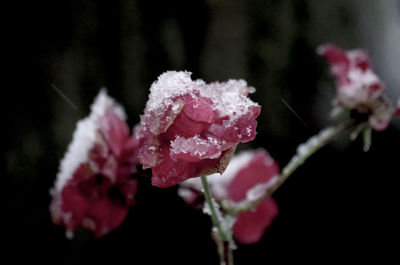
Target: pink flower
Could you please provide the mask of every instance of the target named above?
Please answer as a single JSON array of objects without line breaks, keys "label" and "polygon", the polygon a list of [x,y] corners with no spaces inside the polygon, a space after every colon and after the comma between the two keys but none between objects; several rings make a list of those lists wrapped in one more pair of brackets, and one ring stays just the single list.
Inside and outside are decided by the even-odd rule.
[{"label": "pink flower", "polygon": [[64,225],[67,229],[67,235],[71,236],[76,229],[80,227],[93,231],[95,237],[101,237],[119,226],[127,215],[129,207],[134,204],[134,198],[137,187],[137,181],[130,176],[136,171],[137,139],[131,136],[125,120],[124,110],[110,98],[105,91],[101,91],[92,106],[90,116],[78,122],[72,141],[62,161],[55,185],[51,192],[53,199],[50,207],[53,223]]},{"label": "pink flower", "polygon": [[[228,200],[234,203],[250,203],[260,198],[268,189],[278,179],[280,172],[278,165],[269,155],[264,149],[258,149],[260,150],[243,152],[233,157],[225,172],[221,175],[215,174],[208,176],[209,183],[213,196],[218,200]],[[258,242],[263,235],[266,228],[270,226],[273,220],[278,215],[278,207],[272,197],[265,198],[254,210],[241,213],[236,216],[236,220],[233,227],[233,232],[236,239],[243,244],[250,244]],[[191,179],[181,183],[178,193],[188,204],[197,207],[202,197],[201,190],[201,183],[199,179]]]},{"label": "pink flower", "polygon": [[396,107],[395,116],[399,116],[400,114],[400,97],[397,101]]},{"label": "pink flower", "polygon": [[388,99],[385,93],[385,86],[373,70],[366,51],[360,50],[345,51],[335,45],[327,44],[319,47],[317,52],[326,58],[330,65],[332,72],[336,78],[337,84],[337,94],[335,102],[339,107],[356,112],[358,117],[362,117],[367,120],[370,126],[374,129],[380,131],[386,129],[395,112],[394,106]]},{"label": "pink flower", "polygon": [[247,95],[255,89],[247,86],[246,82],[242,80],[231,80],[225,83],[217,83],[206,84],[201,80],[191,80],[189,72],[177,72],[171,71],[163,74],[151,86],[149,99],[139,125],[136,129],[135,134],[140,141],[139,158],[144,168],[152,168],[152,185],[160,187],[168,187],[179,183],[187,179],[217,172],[223,172],[232,155],[238,143],[250,141],[255,138],[256,118],[260,112],[260,106],[250,100]]}]

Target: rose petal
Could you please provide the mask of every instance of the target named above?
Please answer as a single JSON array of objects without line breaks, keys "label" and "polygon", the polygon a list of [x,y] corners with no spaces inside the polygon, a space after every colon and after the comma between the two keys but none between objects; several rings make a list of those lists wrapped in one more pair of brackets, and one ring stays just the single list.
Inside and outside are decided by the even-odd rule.
[{"label": "rose petal", "polygon": [[63,216],[63,223],[71,230],[75,230],[78,228],[82,221],[90,204],[90,202],[78,191],[76,187],[68,185],[63,190],[61,197],[62,202],[61,203],[61,211]]},{"label": "rose petal", "polygon": [[100,237],[108,233],[118,227],[122,222],[125,218],[129,210],[125,207],[111,203],[108,199],[100,199],[91,203],[87,213],[87,218],[93,222],[94,226],[92,227],[86,227],[94,232],[95,237]]},{"label": "rose petal", "polygon": [[232,180],[227,187],[228,194],[228,198],[236,202],[240,201],[246,198],[247,192],[257,184],[265,183],[271,180],[275,176],[281,173],[277,164],[269,155],[265,150],[261,149],[256,151],[250,161],[239,170],[237,171],[235,176]]},{"label": "rose petal", "polygon": [[140,139],[140,148],[138,152],[138,158],[144,169],[149,168],[150,168],[157,166],[160,162],[160,158],[159,160],[160,154],[160,143],[158,137],[155,136],[151,134],[149,134]]},{"label": "rose petal", "polygon": [[323,56],[327,59],[331,66],[331,70],[338,80],[339,85],[340,84],[344,84],[348,83],[348,79],[347,75],[350,68],[350,61],[345,51],[340,48],[340,47],[330,44],[326,44],[321,46],[317,49],[318,54],[322,55]]},{"label": "rose petal", "polygon": [[173,140],[176,136],[191,137],[197,134],[199,134],[210,126],[214,120],[214,111],[211,105],[212,101],[206,98],[200,96],[193,98],[187,94],[179,99],[185,102],[182,110],[179,114],[175,119],[173,123],[168,129],[164,135],[168,139]]},{"label": "rose petal", "polygon": [[120,156],[123,148],[124,144],[129,136],[129,129],[125,121],[112,109],[108,109],[105,114],[100,121],[99,126],[100,124],[99,130],[104,136],[108,144],[112,151],[116,156]]},{"label": "rose petal", "polygon": [[190,166],[190,162],[183,161],[179,161],[179,163],[170,156],[169,151],[169,146],[165,146],[161,148],[162,159],[160,164],[152,168],[152,185],[159,187],[169,187],[176,184],[181,182],[189,178],[193,174],[195,169]]},{"label": "rose petal", "polygon": [[275,202],[272,198],[266,198],[255,210],[241,213],[237,215],[236,221],[233,227],[233,232],[235,237],[240,243],[245,244],[252,244],[258,242],[262,237],[265,231],[265,229],[271,225],[273,220],[278,214],[278,207]]}]

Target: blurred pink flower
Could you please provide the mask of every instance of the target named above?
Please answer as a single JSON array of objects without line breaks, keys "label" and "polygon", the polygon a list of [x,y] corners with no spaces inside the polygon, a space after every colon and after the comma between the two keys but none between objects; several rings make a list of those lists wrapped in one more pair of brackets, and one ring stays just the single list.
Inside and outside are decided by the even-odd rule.
[{"label": "blurred pink flower", "polygon": [[397,101],[396,107],[395,116],[399,116],[400,114],[400,97]]},{"label": "blurred pink flower", "polygon": [[378,131],[385,130],[395,113],[395,107],[388,99],[385,93],[385,87],[383,83],[375,73],[371,65],[367,52],[364,50],[358,50],[344,51],[341,48],[331,44],[326,44],[319,47],[317,52],[326,58],[330,65],[332,72],[336,78],[337,84],[337,93],[335,103],[340,107],[349,110],[355,111],[367,120],[372,128]]},{"label": "blurred pink flower", "polygon": [[[234,203],[250,203],[259,199],[278,178],[280,174],[280,170],[277,164],[264,149],[259,149],[255,151],[249,151],[243,152],[233,157],[225,172],[221,175],[215,174],[208,176],[208,180],[212,194],[218,200],[228,200]],[[261,202],[255,209],[237,215],[233,228],[233,232],[236,239],[243,244],[250,244],[258,242],[262,237],[266,228],[270,226],[273,220],[278,215],[278,207],[272,197],[268,197]],[[201,201],[202,195],[201,191],[202,187],[199,179],[190,179],[180,184],[178,193],[188,204],[198,208]]]},{"label": "blurred pink flower", "polygon": [[92,106],[90,116],[78,122],[72,141],[62,161],[55,185],[51,192],[53,199],[50,207],[53,223],[64,225],[67,229],[67,235],[71,235],[77,228],[83,227],[94,232],[94,237],[101,237],[119,226],[127,215],[129,207],[134,204],[134,198],[137,187],[137,180],[132,178],[131,174],[136,172],[137,140],[131,135],[125,120],[124,110],[107,95],[105,91],[101,91]]},{"label": "blurred pink flower", "polygon": [[206,84],[201,80],[191,80],[189,72],[177,72],[171,71],[163,74],[152,84],[148,101],[139,126],[135,129],[135,135],[140,141],[139,158],[144,168],[152,168],[152,185],[160,187],[168,187],[179,183],[187,179],[217,172],[223,172],[239,142],[246,142],[254,139],[257,122],[256,118],[260,112],[260,106],[250,100],[247,95],[255,89],[247,86],[244,80],[231,80],[225,83],[217,83]]}]

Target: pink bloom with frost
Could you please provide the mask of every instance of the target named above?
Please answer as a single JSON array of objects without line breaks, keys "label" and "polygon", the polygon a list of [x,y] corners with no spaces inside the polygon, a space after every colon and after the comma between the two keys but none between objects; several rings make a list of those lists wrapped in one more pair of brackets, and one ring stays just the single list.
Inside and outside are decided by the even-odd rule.
[{"label": "pink bloom with frost", "polygon": [[378,131],[386,129],[390,121],[393,117],[395,113],[395,107],[388,99],[385,93],[385,87],[383,83],[375,73],[371,65],[367,52],[364,50],[356,50],[346,51],[332,44],[326,44],[319,47],[317,53],[325,57],[330,65],[332,73],[336,77],[337,85],[337,93],[335,103],[341,108],[358,112],[358,116],[364,117],[372,128]]},{"label": "pink bloom with frost", "polygon": [[137,148],[138,143],[136,138],[130,135],[130,131],[125,121],[125,114],[122,108],[102,90],[96,98],[91,108],[90,116],[78,122],[72,141],[61,163],[55,184],[51,191],[52,201],[50,208],[53,222],[65,226],[67,230],[67,236],[71,236],[76,229],[82,227],[92,231],[95,237],[101,237],[119,226],[127,215],[129,207],[134,204],[134,199],[137,187],[137,180],[130,176],[136,172]]},{"label": "pink bloom with frost", "polygon": [[160,187],[167,187],[175,185],[187,179],[217,172],[223,172],[232,155],[238,143],[252,141],[255,137],[257,124],[256,119],[260,112],[260,106],[248,98],[248,93],[253,92],[254,88],[248,86],[244,80],[229,80],[228,82],[207,84],[201,80],[191,80],[189,72],[180,72],[170,71],[160,75],[157,81],[152,84],[148,101],[139,126],[135,129],[135,135],[140,140],[139,159],[144,168],[152,168],[152,185]]},{"label": "pink bloom with frost", "polygon": [[[259,149],[255,151],[249,151],[243,152],[233,157],[225,172],[221,175],[215,174],[208,176],[208,180],[212,194],[218,200],[228,200],[234,203],[250,203],[260,198],[277,180],[280,174],[280,170],[277,164],[264,149]],[[266,228],[270,226],[273,220],[278,214],[278,207],[272,197],[268,197],[261,202],[255,209],[237,215],[233,228],[233,232],[236,239],[243,244],[250,244],[258,242],[262,237]],[[202,195],[201,191],[202,187],[199,179],[190,179],[180,184],[178,194],[190,205],[198,207]]]}]

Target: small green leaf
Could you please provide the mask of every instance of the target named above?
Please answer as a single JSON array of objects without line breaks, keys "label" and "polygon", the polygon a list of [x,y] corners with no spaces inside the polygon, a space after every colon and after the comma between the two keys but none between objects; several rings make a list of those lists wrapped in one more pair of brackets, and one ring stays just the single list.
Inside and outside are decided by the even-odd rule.
[{"label": "small green leaf", "polygon": [[363,144],[364,142],[363,148],[364,152],[370,151],[369,150],[371,146],[371,135],[372,131],[371,127],[367,126],[369,127],[366,127],[363,131]]}]

